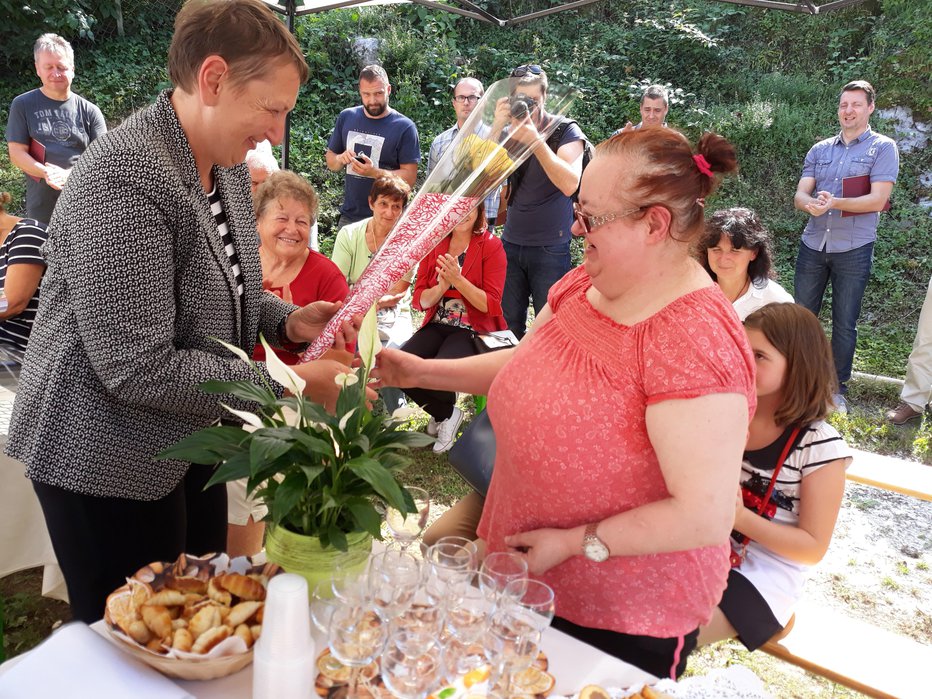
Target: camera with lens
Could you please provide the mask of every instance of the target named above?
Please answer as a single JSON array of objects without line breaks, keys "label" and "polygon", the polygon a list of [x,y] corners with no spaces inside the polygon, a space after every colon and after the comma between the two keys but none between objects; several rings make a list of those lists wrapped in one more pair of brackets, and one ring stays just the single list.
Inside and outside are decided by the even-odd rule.
[{"label": "camera with lens", "polygon": [[536,100],[523,93],[516,93],[509,98],[510,112],[512,118],[521,119],[526,117],[536,108],[537,104]]}]

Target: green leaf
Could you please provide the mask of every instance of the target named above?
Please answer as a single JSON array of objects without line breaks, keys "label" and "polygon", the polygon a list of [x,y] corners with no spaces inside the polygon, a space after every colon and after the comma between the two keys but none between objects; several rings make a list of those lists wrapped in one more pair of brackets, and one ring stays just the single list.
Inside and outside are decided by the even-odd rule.
[{"label": "green leaf", "polygon": [[271,430],[262,429],[253,433],[250,448],[250,460],[254,471],[269,462],[274,460],[288,452],[294,444],[293,440],[282,438]]},{"label": "green leaf", "polygon": [[326,469],[321,465],[303,464],[299,464],[299,468],[303,471],[308,484],[312,484],[320,475]]},{"label": "green leaf", "polygon": [[206,487],[239,479],[248,477],[250,474],[250,461],[248,452],[243,451],[234,455],[219,466],[211,478]]},{"label": "green leaf", "polygon": [[376,493],[397,509],[403,509],[404,501],[401,488],[390,471],[386,469],[378,462],[366,456],[350,460],[347,465],[353,472],[372,486]]},{"label": "green leaf", "polygon": [[175,459],[200,464],[215,464],[237,453],[243,448],[241,443],[249,438],[249,434],[239,427],[225,426],[214,426],[200,430],[162,451],[155,458],[159,460]]},{"label": "green leaf", "polygon": [[313,435],[299,429],[286,426],[271,428],[264,428],[256,433],[284,440],[290,440],[299,442],[303,445],[308,448],[310,454],[316,454],[325,456],[331,459],[336,459],[333,445],[328,434],[326,438]]},{"label": "green leaf", "polygon": [[370,450],[370,439],[363,434],[361,434],[352,439],[351,445],[359,449],[361,453],[368,453]]},{"label": "green leaf", "polygon": [[368,532],[377,538],[381,538],[381,524],[382,518],[372,505],[370,501],[364,498],[353,498],[347,502],[347,507],[351,513],[356,524],[359,528]]},{"label": "green leaf", "polygon": [[279,485],[276,491],[274,500],[270,503],[273,521],[277,523],[281,521],[287,514],[293,510],[304,494],[305,488],[307,484],[304,473],[290,473]]},{"label": "green leaf", "polygon": [[[344,532],[340,530],[337,526],[331,525],[327,530],[327,537],[331,545],[339,550],[344,552],[348,550],[348,544],[346,536]],[[320,538],[323,545],[323,537]]]},{"label": "green leaf", "polygon": [[200,384],[199,388],[206,393],[217,394],[226,394],[235,396],[251,402],[255,402],[265,405],[273,405],[278,397],[268,390],[248,381],[226,381],[212,380]]}]

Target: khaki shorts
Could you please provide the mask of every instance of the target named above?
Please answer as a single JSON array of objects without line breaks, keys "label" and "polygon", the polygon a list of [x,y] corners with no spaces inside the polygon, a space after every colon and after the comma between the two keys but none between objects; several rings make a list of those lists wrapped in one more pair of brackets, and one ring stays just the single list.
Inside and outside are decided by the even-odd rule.
[{"label": "khaki shorts", "polygon": [[246,495],[246,478],[234,481],[227,482],[228,510],[228,523],[234,525],[245,526],[248,522],[251,515],[254,521],[258,521],[265,517],[268,511],[264,504]]}]

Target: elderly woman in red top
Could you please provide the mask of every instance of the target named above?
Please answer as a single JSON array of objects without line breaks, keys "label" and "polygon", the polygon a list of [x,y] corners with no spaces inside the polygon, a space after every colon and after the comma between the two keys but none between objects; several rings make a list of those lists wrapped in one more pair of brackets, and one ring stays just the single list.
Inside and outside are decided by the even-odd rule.
[{"label": "elderly woman in red top", "polygon": [[[425,311],[424,321],[420,329],[402,346],[402,350],[424,358],[461,358],[476,354],[473,334],[506,329],[501,303],[506,267],[506,258],[501,241],[487,230],[484,205],[480,206],[470,214],[419,263],[413,301],[415,308]],[[413,387],[405,391],[412,400],[423,407],[431,417],[427,432],[438,437],[433,450],[438,453],[450,450],[464,414],[455,406],[455,392]]]},{"label": "elderly woman in red top", "polygon": [[526,556],[531,572],[555,589],[557,616],[553,625],[658,676],[679,676],[696,641],[698,627],[710,618],[725,586],[730,565],[728,539],[734,519],[734,497],[749,420],[755,406],[753,358],[740,323],[726,297],[689,253],[689,244],[702,232],[704,198],[716,188],[719,174],[737,169],[734,147],[718,135],[704,134],[695,154],[685,136],[671,128],[624,132],[601,144],[583,176],[573,233],[585,237],[585,261],[551,288],[548,303],[518,347],[464,359],[430,361],[387,350],[380,357],[382,382],[489,394],[488,409],[497,437],[497,460],[479,531],[489,550],[517,550]]}]

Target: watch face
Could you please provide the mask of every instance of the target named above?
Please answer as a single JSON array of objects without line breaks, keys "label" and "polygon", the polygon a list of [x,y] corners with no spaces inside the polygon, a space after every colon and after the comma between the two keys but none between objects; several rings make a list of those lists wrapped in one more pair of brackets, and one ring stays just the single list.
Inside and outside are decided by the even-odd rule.
[{"label": "watch face", "polygon": [[593,537],[592,539],[586,541],[584,545],[584,555],[589,559],[595,562],[604,562],[609,556],[609,552],[606,546],[597,539]]}]

